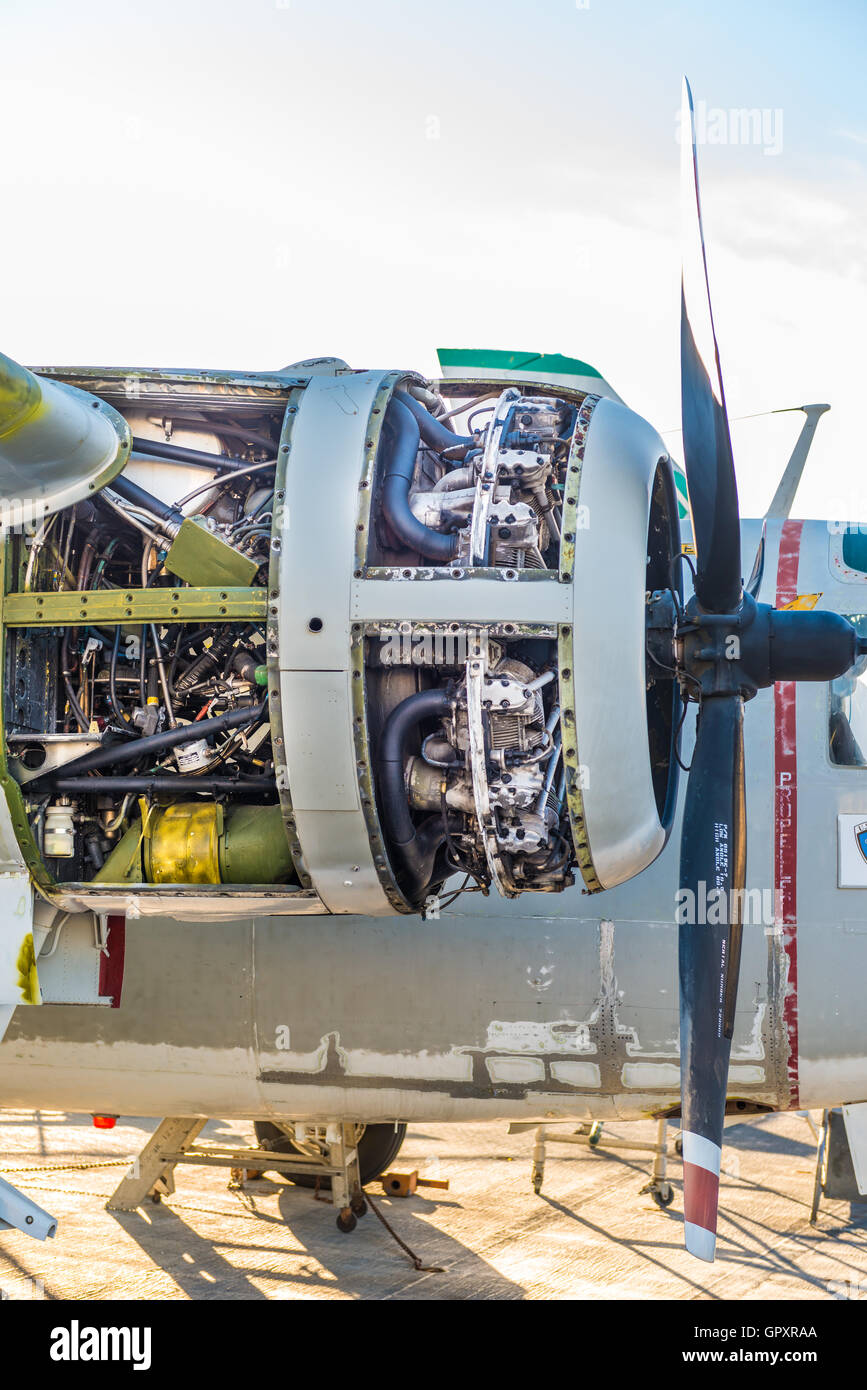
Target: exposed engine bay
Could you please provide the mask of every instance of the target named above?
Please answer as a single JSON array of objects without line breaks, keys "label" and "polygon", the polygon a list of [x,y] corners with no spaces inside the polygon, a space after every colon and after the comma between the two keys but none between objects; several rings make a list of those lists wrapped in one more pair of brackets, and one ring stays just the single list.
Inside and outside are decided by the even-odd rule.
[{"label": "exposed engine bay", "polygon": [[[56,370],[31,380],[112,414],[124,457],[108,481],[90,482],[87,496],[7,530],[5,562],[5,789],[19,840],[36,883],[49,895],[59,885],[259,885],[297,895],[318,887],[306,859],[288,754],[300,715],[288,698],[285,672],[296,664],[279,633],[279,606],[293,603],[283,568],[295,525],[328,527],[328,439],[322,439],[322,501],[315,516],[287,516],[294,416],[303,411],[304,384],[215,385],[213,377],[169,387],[157,374],[81,376]],[[581,768],[576,747],[572,628],[551,621],[487,620],[480,608],[477,621],[380,618],[353,624],[356,748],[364,813],[379,877],[397,911],[418,911],[457,873],[464,877],[457,890],[558,891],[573,882],[577,862],[589,888],[595,887],[581,819]],[[569,585],[577,532],[587,523],[578,495],[583,444],[596,400],[585,393],[491,383],[441,390],[417,377],[394,375],[373,409],[358,474],[355,579],[441,582],[482,579],[517,589],[536,579]],[[656,568],[669,564],[672,530],[668,493],[655,510]],[[666,715],[655,755],[664,801],[672,723]],[[305,636],[323,630],[323,619],[310,615]],[[671,710],[671,685],[666,685],[661,708]]]},{"label": "exposed engine bay", "polygon": [[[196,618],[193,596],[217,588],[213,597],[267,584],[274,488],[276,441],[280,418],[254,418],[246,428],[225,411],[215,420],[159,417],[131,408],[124,416],[133,434],[135,459],[103,490],[8,538],[7,587],[24,595],[77,595],[78,622],[11,630],[6,645],[6,721],[9,771],[22,787],[33,842],[55,881],[185,883],[282,882],[294,876],[276,791],[267,714],[264,622]],[[133,622],[131,605],[141,593],[170,599],[169,622]]]}]

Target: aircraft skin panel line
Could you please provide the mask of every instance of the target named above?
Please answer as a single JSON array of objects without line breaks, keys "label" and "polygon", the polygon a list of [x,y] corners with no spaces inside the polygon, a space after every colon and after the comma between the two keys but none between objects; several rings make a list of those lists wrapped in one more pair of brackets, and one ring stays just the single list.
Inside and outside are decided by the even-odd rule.
[{"label": "aircraft skin panel line", "polygon": [[[776,901],[781,907],[779,926],[788,969],[783,1000],[783,1022],[788,1041],[789,1108],[799,1109],[797,926],[797,687],[795,682],[779,682],[774,689],[774,724],[775,829],[774,862]],[[787,520],[782,526],[778,556],[776,605],[780,609],[797,597],[803,522]]]}]

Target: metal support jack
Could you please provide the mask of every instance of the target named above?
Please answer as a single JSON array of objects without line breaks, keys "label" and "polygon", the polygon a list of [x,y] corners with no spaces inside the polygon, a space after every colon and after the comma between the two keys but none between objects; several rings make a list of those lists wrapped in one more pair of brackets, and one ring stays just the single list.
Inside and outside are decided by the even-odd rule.
[{"label": "metal support jack", "polygon": [[[862,1124],[857,1123],[867,1108],[861,1104],[824,1110],[817,1136],[817,1150],[810,1224],[816,1225],[821,1199],[843,1201],[855,1204],[862,1203],[867,1195],[867,1184],[863,1176],[865,1147],[862,1141]],[[859,1169],[863,1178],[859,1182]]]},{"label": "metal support jack", "polygon": [[674,1191],[666,1176],[668,1155],[667,1120],[659,1117],[656,1143],[652,1144],[605,1134],[603,1143],[603,1126],[601,1122],[581,1125],[577,1131],[569,1134],[554,1132],[551,1125],[520,1122],[510,1124],[508,1132],[514,1134],[535,1130],[531,1180],[534,1191],[537,1195],[542,1191],[548,1143],[567,1144],[604,1150],[611,1149],[626,1149],[654,1153],[654,1161],[650,1181],[640,1190],[641,1194],[650,1194],[655,1203],[663,1209],[673,1202]]},{"label": "metal support jack", "polygon": [[324,1153],[320,1156],[304,1153],[290,1154],[255,1148],[235,1148],[213,1145],[197,1147],[193,1143],[208,1120],[202,1118],[170,1117],[162,1121],[105,1205],[109,1211],[133,1211],[148,1198],[157,1202],[174,1192],[174,1170],[180,1164],[244,1169],[253,1171],[274,1170],[284,1175],[301,1174],[330,1179],[333,1204],[337,1211],[337,1225],[342,1232],[349,1233],[368,1210],[359,1177],[355,1123],[329,1122],[325,1127]]},{"label": "metal support jack", "polygon": [[15,1228],[36,1239],[43,1240],[54,1237],[57,1227],[57,1221],[39,1206],[21,1193],[13,1186],[0,1178],[0,1230]]}]

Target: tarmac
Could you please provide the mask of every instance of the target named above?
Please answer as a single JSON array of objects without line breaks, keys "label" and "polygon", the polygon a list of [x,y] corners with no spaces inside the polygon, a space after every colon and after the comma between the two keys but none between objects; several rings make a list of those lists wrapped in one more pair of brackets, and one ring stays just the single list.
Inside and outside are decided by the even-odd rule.
[{"label": "tarmac", "polygon": [[[702,1264],[683,1250],[681,1160],[668,1163],[675,1201],[663,1210],[640,1190],[648,1179],[652,1155],[605,1149],[605,1136],[654,1141],[655,1123],[607,1125],[599,1148],[550,1145],[542,1192],[536,1196],[531,1185],[532,1132],[509,1136],[506,1123],[414,1126],[392,1168],[450,1181],[448,1191],[421,1188],[412,1198],[386,1198],[379,1183],[369,1184],[369,1196],[422,1266],[417,1266],[370,1211],[349,1235],[338,1231],[332,1206],[271,1173],[231,1191],[226,1168],[178,1167],[175,1195],[131,1213],[108,1213],[104,1203],[158,1121],[125,1118],[111,1131],[95,1130],[90,1117],[62,1113],[6,1111],[0,1114],[0,1173],[59,1219],[57,1236],[41,1244],[14,1230],[0,1231],[0,1294],[11,1299],[102,1300],[234,1300],[315,1299],[393,1300],[752,1299],[768,1301],[867,1297],[867,1205],[822,1201],[816,1226],[809,1225],[817,1141],[803,1115],[765,1115],[726,1127],[716,1263]],[[212,1120],[196,1143],[253,1144],[252,1124]]]}]

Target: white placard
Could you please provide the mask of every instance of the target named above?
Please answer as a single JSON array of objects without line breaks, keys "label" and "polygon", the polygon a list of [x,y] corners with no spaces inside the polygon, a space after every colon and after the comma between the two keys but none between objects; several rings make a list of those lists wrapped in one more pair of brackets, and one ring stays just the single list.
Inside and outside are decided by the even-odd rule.
[{"label": "white placard", "polygon": [[839,814],[837,818],[838,850],[838,888],[867,888],[867,806],[863,812],[856,814]]}]

